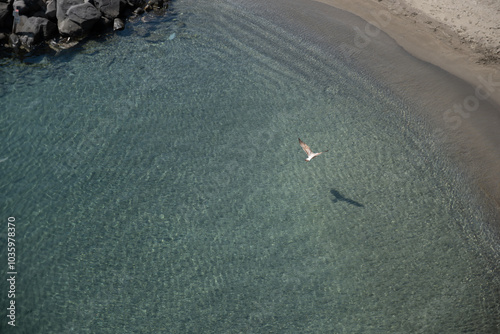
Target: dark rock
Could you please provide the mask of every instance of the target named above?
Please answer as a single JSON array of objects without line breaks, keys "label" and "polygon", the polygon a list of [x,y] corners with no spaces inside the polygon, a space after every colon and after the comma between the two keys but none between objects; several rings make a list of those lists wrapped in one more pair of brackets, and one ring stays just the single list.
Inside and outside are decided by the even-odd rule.
[{"label": "dark rock", "polygon": [[16,34],[12,33],[9,37],[9,43],[10,47],[17,50],[20,47],[21,43],[20,39],[19,38]]},{"label": "dark rock", "polygon": [[12,8],[11,4],[9,3],[0,2],[0,28],[12,28],[13,23]]},{"label": "dark rock", "polygon": [[89,31],[96,22],[100,19],[101,15],[100,11],[90,3],[87,2],[82,4],[72,6],[68,9],[67,14],[67,18],[76,23],[80,25],[84,31]]},{"label": "dark rock", "polygon": [[62,50],[68,49],[72,47],[73,47],[79,43],[79,39],[72,39],[71,37],[67,37],[59,39],[55,38],[51,40],[50,40],[48,44],[50,48],[58,52]]},{"label": "dark rock", "polygon": [[93,28],[94,32],[95,31],[103,32],[111,30],[113,26],[113,20],[108,18],[104,16],[101,16],[101,17],[96,23]]},{"label": "dark rock", "polygon": [[45,3],[41,0],[15,0],[13,3],[13,8],[19,10],[19,14],[22,15],[28,16],[32,16],[32,14],[37,12],[40,11],[45,11],[46,7]]},{"label": "dark rock", "polygon": [[62,36],[80,36],[84,34],[84,32],[81,26],[67,18],[62,21],[63,22],[58,22],[58,27],[59,31]]},{"label": "dark rock", "polygon": [[148,1],[145,7],[143,8],[147,11],[153,10],[157,10],[161,9],[164,5],[164,1],[162,0],[148,0]]},{"label": "dark rock", "polygon": [[39,11],[34,13],[30,16],[36,17],[47,18],[45,14],[45,10],[41,10]]},{"label": "dark rock", "polygon": [[46,4],[46,8],[45,15],[47,19],[55,21],[56,19],[57,6],[56,5],[56,0],[49,0]]},{"label": "dark rock", "polygon": [[122,13],[129,5],[127,0],[120,0],[120,12]]},{"label": "dark rock", "polygon": [[[66,17],[62,21],[58,21],[58,25],[59,31],[62,35],[67,36],[80,36],[89,31],[93,27],[95,23],[99,21],[101,14],[92,4],[87,2],[71,6],[66,13]],[[58,9],[58,16],[59,14],[59,7]]]},{"label": "dark rock", "polygon": [[56,24],[52,22],[45,18],[20,16],[20,21],[15,27],[14,32],[19,38],[23,46],[29,50],[36,44],[51,38],[56,34],[57,30]]},{"label": "dark rock", "polygon": [[144,7],[146,4],[146,0],[122,0],[123,4],[133,8]]},{"label": "dark rock", "polygon": [[126,27],[125,26],[124,22],[120,19],[119,18],[115,18],[113,24],[113,30],[122,30]]},{"label": "dark rock", "polygon": [[138,16],[144,13],[145,12],[143,8],[141,7],[136,8],[133,12],[134,16]]},{"label": "dark rock", "polygon": [[8,36],[4,33],[0,33],[0,43],[3,43],[1,44],[8,42]]},{"label": "dark rock", "polygon": [[[59,26],[67,16],[67,14],[66,14],[70,7],[76,5],[85,3],[84,2],[84,0],[59,0],[57,1],[56,2],[56,15],[57,21]],[[58,30],[61,30],[60,26]]]},{"label": "dark rock", "polygon": [[119,16],[120,12],[120,0],[95,0],[96,2],[96,8],[98,8],[104,16],[109,17],[107,18],[113,19]]}]

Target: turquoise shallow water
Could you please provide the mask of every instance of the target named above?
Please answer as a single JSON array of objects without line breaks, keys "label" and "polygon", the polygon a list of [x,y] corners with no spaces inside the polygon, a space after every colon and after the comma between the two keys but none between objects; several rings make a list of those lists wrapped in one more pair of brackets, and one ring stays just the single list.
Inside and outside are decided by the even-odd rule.
[{"label": "turquoise shallow water", "polygon": [[[267,20],[235,1],[175,1],[175,15],[164,18],[149,16],[128,25],[126,31],[53,56],[39,56],[30,66],[11,59],[2,61],[0,152],[1,204],[2,221],[15,215],[17,224],[17,329],[7,326],[5,301],[1,303],[1,333],[424,333],[494,332],[499,330],[497,243],[488,231],[487,215],[461,172],[445,159],[411,106],[367,76],[303,38]],[[308,164],[296,138],[300,137],[315,150],[330,150]],[[1,281],[2,296],[8,289],[5,279]],[[6,259],[6,249],[2,245],[1,258]]]}]

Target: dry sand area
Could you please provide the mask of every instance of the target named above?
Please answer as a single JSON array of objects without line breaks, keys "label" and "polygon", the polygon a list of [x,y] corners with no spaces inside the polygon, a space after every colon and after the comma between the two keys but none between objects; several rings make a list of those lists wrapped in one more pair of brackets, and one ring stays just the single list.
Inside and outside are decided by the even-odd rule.
[{"label": "dry sand area", "polygon": [[398,8],[400,5],[406,12],[405,14],[415,17],[416,22],[428,24],[430,28],[440,30],[444,26],[451,28],[459,37],[459,42],[465,44],[478,53],[478,60],[485,63],[498,62],[500,58],[500,1],[496,0],[464,0],[460,1],[454,0],[407,0],[403,2],[399,2],[392,0],[383,0],[382,2],[387,4],[389,8]]}]

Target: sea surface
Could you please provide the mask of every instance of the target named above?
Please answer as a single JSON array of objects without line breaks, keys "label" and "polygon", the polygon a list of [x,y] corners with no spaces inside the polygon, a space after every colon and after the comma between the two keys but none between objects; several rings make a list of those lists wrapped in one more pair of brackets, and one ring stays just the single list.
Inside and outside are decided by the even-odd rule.
[{"label": "sea surface", "polygon": [[[490,333],[500,331],[499,243],[490,230],[489,214],[464,173],[445,156],[409,96],[401,97],[335,52],[261,15],[262,8],[251,1],[213,0],[175,0],[166,16],[150,13],[128,23],[124,31],[82,43],[73,49],[19,59],[3,58],[0,67],[0,210],[2,226],[0,237],[0,333]],[[16,327],[8,325],[7,218],[16,218]],[[308,163],[297,138],[323,154]]]}]

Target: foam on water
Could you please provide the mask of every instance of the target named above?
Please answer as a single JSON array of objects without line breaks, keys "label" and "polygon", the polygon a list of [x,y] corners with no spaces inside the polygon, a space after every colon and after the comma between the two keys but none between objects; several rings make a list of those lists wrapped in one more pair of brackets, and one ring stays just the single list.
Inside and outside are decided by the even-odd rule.
[{"label": "foam on water", "polygon": [[[18,220],[19,295],[16,299],[20,333],[189,333],[284,332],[288,333],[423,332],[455,333],[468,331],[491,332],[499,327],[497,246],[487,229],[487,217],[459,170],[446,161],[411,107],[366,76],[306,40],[229,1],[182,1],[175,2],[176,18],[154,18],[129,24],[123,34],[84,44],[80,51],[38,58],[34,67],[7,60],[2,69],[1,151],[2,214]],[[300,137],[316,151],[330,150],[308,164],[296,138]],[[2,333],[12,330],[1,320]],[[7,291],[4,279],[0,291]]]}]

